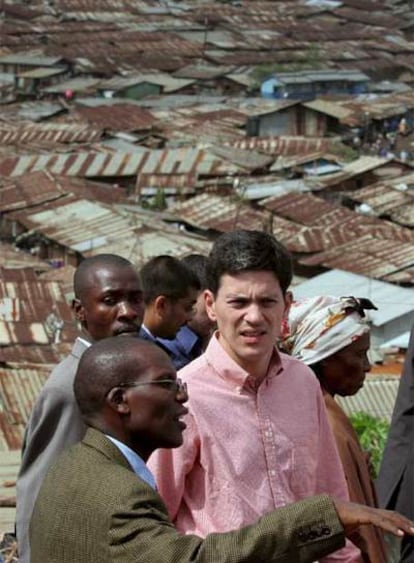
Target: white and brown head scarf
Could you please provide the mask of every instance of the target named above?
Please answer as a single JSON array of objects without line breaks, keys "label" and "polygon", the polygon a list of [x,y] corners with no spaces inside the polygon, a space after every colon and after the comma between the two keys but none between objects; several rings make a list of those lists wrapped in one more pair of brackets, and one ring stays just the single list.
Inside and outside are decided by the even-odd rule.
[{"label": "white and brown head scarf", "polygon": [[350,297],[319,296],[293,302],[279,344],[282,350],[310,365],[314,364],[330,356],[350,344],[364,333],[369,331],[369,326],[365,317],[364,309],[377,309],[369,299]]}]

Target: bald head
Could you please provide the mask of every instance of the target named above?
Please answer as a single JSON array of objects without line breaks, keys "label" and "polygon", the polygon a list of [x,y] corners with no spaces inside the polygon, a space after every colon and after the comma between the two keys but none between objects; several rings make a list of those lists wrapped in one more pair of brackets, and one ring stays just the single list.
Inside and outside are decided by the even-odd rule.
[{"label": "bald head", "polygon": [[164,351],[152,343],[134,336],[125,335],[106,338],[95,343],[85,351],[80,360],[74,384],[75,397],[81,412],[86,420],[90,420],[104,408],[107,393],[113,388],[132,381],[137,381],[145,377],[149,357],[154,361],[158,359],[162,362],[169,361],[168,357]]},{"label": "bald head", "polygon": [[97,271],[104,269],[108,269],[114,271],[125,268],[133,268],[132,262],[118,255],[110,254],[99,254],[85,259],[84,259],[77,268],[74,275],[74,293],[76,298],[81,299],[88,290],[92,279]]},{"label": "bald head", "polygon": [[95,343],[81,357],[74,384],[74,393],[85,422],[104,433],[114,437],[128,446],[140,455],[145,462],[155,449],[177,447],[182,444],[182,434],[185,424],[180,420],[188,411],[182,404],[188,399],[185,387],[177,383],[175,370],[167,354],[153,343],[128,335],[108,338]]}]

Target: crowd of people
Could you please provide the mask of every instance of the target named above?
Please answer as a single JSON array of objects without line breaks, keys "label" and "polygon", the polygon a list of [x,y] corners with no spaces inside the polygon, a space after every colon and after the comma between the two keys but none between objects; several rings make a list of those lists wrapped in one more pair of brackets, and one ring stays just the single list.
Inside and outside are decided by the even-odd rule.
[{"label": "crowd of people", "polygon": [[396,487],[401,492],[412,477],[410,434],[413,403],[402,390],[397,406],[388,450],[392,452],[404,447],[404,458],[392,476],[395,487],[382,497],[384,507],[397,508],[404,515],[379,508],[368,460],[347,417],[333,398],[357,393],[368,371],[369,328],[364,311],[376,306],[364,298],[323,296],[296,302],[290,290],[292,263],[290,254],[271,234],[244,230],[223,234],[216,240],[208,257],[192,255],[180,260],[164,255],[148,260],[139,273],[127,259],[104,253],[82,261],[75,272],[73,309],[81,330],[69,356],[56,366],[36,401],[27,426],[17,487],[16,534],[22,563],[129,562],[158,563],[205,562],[216,563],[301,562],[387,563],[386,531],[403,538],[403,552],[410,552],[414,530],[412,506],[396,502]]}]

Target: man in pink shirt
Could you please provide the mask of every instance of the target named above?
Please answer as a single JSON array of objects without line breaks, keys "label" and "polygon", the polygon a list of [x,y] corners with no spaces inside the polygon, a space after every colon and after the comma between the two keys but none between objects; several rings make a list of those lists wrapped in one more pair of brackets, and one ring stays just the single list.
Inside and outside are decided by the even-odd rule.
[{"label": "man in pink shirt", "polygon": [[[292,276],[291,258],[286,249],[269,234],[257,231],[236,231],[221,235],[216,241],[209,256],[208,269],[209,290],[205,291],[206,307],[211,320],[217,322],[218,330],[213,336],[204,354],[181,370],[178,375],[189,384],[189,411],[183,446],[175,450],[160,450],[151,457],[149,465],[155,475],[158,488],[179,531],[205,536],[212,532],[223,532],[250,524],[268,511],[322,492],[346,500],[348,496],[344,474],[329,426],[319,385],[309,368],[300,361],[278,352],[275,344],[292,299],[288,289]],[[325,558],[324,562],[359,562],[359,551],[349,541],[346,547]]]}]

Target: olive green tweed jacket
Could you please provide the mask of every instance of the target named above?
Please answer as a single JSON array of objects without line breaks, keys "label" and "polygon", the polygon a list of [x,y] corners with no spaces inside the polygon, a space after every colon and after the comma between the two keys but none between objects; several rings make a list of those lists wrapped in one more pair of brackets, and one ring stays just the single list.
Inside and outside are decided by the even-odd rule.
[{"label": "olive green tweed jacket", "polygon": [[205,539],[190,535],[179,535],[169,519],[166,508],[159,495],[135,474],[119,450],[99,431],[90,428],[81,442],[63,452],[55,464],[49,469],[38,496],[30,525],[31,563],[190,563],[299,563],[312,562],[344,545],[343,531],[332,503],[327,496],[322,496],[280,509],[261,518],[258,523],[234,532],[210,535]]}]

